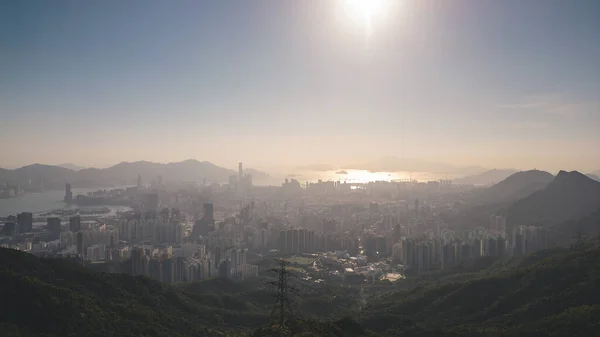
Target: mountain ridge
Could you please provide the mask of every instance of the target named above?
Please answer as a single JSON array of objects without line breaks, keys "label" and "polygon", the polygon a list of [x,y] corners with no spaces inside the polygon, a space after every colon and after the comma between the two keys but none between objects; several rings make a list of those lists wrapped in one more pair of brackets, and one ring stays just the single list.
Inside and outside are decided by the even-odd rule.
[{"label": "mountain ridge", "polygon": [[473,202],[480,204],[497,204],[514,201],[523,198],[548,185],[555,177],[548,172],[534,169],[534,170],[523,171],[517,172],[509,176],[505,179],[490,187],[475,191],[473,195]]},{"label": "mountain ridge", "polygon": [[[229,176],[238,174],[237,171],[218,166],[208,161],[199,161],[195,159],[189,159],[181,162],[157,163],[146,161],[122,162],[106,168],[87,168],[79,170],[74,170],[60,166],[35,163],[12,170],[0,169],[0,183],[19,184],[25,188],[29,187],[30,179],[33,185],[42,185],[48,189],[62,189],[65,183],[71,183],[73,187],[102,187],[132,185],[136,183],[138,174],[147,181],[162,176],[164,180],[186,182],[200,182],[205,179],[210,182],[224,183],[228,181]],[[246,169],[245,172],[251,173],[255,182],[265,181],[270,177],[267,173],[252,169]]]},{"label": "mountain ridge", "polygon": [[89,167],[79,166],[78,165],[71,163],[62,163],[64,164],[55,165],[57,166],[65,168],[72,170],[77,171],[88,168]]},{"label": "mountain ridge", "polygon": [[538,224],[548,226],[556,226],[571,220],[583,218],[593,213],[596,209],[600,207],[600,182],[596,181],[577,171],[560,171],[554,179],[547,186],[516,202],[509,207],[506,212],[507,216],[507,223],[511,226],[527,225]]},{"label": "mountain ridge", "polygon": [[454,184],[475,185],[483,185],[494,184],[499,182],[507,178],[511,175],[517,173],[518,171],[514,169],[492,169],[478,174],[466,176],[461,178],[455,179],[453,181]]},{"label": "mountain ridge", "polygon": [[590,178],[594,180],[599,181],[600,181],[600,176],[592,173],[587,173],[589,174],[585,174]]},{"label": "mountain ridge", "polygon": [[414,158],[402,158],[391,156],[390,156],[377,159],[370,162],[360,164],[354,163],[350,165],[341,166],[338,168],[365,170],[376,172],[395,172],[402,171],[425,172],[439,174],[449,173],[450,174],[457,174],[472,175],[481,173],[486,170],[479,166],[460,166],[439,162],[435,162]]}]

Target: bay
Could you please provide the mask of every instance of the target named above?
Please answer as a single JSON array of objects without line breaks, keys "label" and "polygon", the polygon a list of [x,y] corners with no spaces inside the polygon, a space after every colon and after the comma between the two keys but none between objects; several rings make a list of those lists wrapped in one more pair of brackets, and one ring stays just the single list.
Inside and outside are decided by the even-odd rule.
[{"label": "bay", "polygon": [[[35,213],[58,209],[81,208],[76,205],[70,205],[64,202],[65,190],[53,190],[36,193],[27,193],[18,197],[6,199],[0,199],[0,217],[6,217],[10,215],[15,215],[22,212],[30,212]],[[98,188],[86,189],[81,188],[77,189],[72,189],[74,196],[82,194],[85,195],[89,192],[92,192],[98,190]],[[84,208],[93,208],[87,206]]]}]

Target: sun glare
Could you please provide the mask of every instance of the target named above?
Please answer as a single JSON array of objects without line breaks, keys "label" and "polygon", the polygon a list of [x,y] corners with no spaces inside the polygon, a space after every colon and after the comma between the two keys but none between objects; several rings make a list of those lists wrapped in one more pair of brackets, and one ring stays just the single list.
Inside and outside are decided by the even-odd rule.
[{"label": "sun glare", "polygon": [[382,15],[386,10],[389,4],[389,0],[343,0],[344,9],[348,17],[352,20],[364,25],[368,28],[370,28],[372,24],[374,19],[378,16]]}]

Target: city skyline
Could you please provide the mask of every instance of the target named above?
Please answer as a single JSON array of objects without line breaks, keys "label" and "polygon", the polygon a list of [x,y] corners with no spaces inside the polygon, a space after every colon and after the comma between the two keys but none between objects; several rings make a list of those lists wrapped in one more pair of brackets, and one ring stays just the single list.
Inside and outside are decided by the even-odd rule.
[{"label": "city skyline", "polygon": [[[444,173],[452,178],[461,178],[496,170],[511,172],[537,170],[546,171],[553,174],[563,171],[577,171],[596,175],[600,174],[600,170],[590,169],[582,169],[571,165],[555,167],[530,167],[526,166],[514,167],[502,167],[484,166],[476,164],[461,166],[443,162],[422,160],[417,158],[384,157],[374,161],[366,161],[341,164],[315,164],[291,166],[274,166],[266,167],[256,166],[244,168],[244,172],[248,169],[250,174],[254,172],[264,175],[276,175],[268,179],[278,179],[284,177],[292,178],[298,175],[290,172],[306,173],[333,172],[341,178],[347,178],[347,169],[359,174],[363,172],[377,178],[377,174],[396,173],[400,174],[419,173],[432,174],[441,178]],[[194,158],[189,158],[181,161],[155,162],[146,160],[132,161],[124,161],[108,165],[98,165],[86,166],[75,163],[33,163],[26,165],[14,167],[0,167],[0,169],[11,170],[16,170],[34,165],[53,166],[64,168],[74,171],[78,171],[90,169],[108,169],[119,165],[144,163],[165,165],[170,164],[180,164],[188,162],[206,162],[221,168],[234,172],[235,168],[232,163],[219,164],[206,160],[201,160]],[[409,168],[414,166],[424,168]],[[408,166],[402,168],[403,164]],[[364,181],[375,181],[368,179]]]},{"label": "city skyline", "polygon": [[202,336],[221,337],[244,336],[462,336],[600,336],[598,286],[600,277],[600,1],[530,0],[246,0],[128,1],[18,0],[0,2],[0,283],[0,336]]},{"label": "city skyline", "polygon": [[340,0],[323,3],[266,1],[200,2],[175,5],[154,1],[134,5],[130,3],[15,2],[2,5],[0,43],[7,62],[2,62],[1,114],[6,128],[0,138],[0,167],[18,167],[37,162],[54,164],[72,162],[85,166],[108,166],[124,161],[174,162],[194,157],[221,165],[242,160],[258,168],[320,164],[334,165],[373,160],[383,157],[422,158],[463,166],[568,169],[590,172],[600,169],[600,136],[595,130],[600,123],[599,103],[600,71],[595,62],[600,58],[598,3],[553,1],[522,3],[517,1],[432,3],[405,0],[378,10],[384,13],[368,19],[369,27],[354,15],[349,15]]}]

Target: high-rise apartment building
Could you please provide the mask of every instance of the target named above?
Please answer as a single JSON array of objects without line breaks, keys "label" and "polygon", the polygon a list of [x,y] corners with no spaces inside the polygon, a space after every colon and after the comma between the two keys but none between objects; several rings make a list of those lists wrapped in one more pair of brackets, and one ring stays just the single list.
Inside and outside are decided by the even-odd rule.
[{"label": "high-rise apartment building", "polygon": [[53,239],[55,239],[60,238],[61,224],[61,219],[57,217],[50,217],[52,218],[47,218],[47,223],[46,227],[50,232]]},{"label": "high-rise apartment building", "polygon": [[69,230],[74,233],[75,233],[81,230],[81,217],[79,216],[74,216],[69,218]]},{"label": "high-rise apartment building", "polygon": [[32,230],[33,218],[33,214],[28,212],[22,212],[17,215],[17,222],[19,229],[20,232],[23,233],[31,232]]}]

